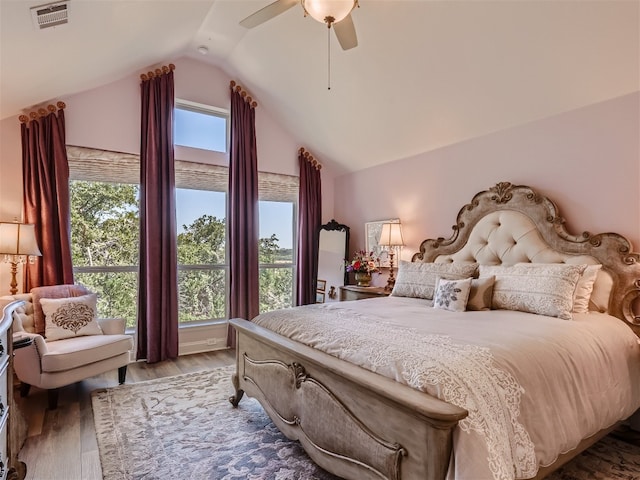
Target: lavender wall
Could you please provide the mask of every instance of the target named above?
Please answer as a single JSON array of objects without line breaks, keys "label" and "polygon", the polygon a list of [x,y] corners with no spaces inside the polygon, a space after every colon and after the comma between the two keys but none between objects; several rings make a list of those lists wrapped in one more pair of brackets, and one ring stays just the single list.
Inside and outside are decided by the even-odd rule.
[{"label": "lavender wall", "polygon": [[20,124],[17,117],[11,117],[0,121],[0,221],[12,221],[16,218],[21,221],[22,218],[21,157],[21,143]]},{"label": "lavender wall", "polygon": [[351,250],[364,248],[364,222],[391,218],[401,218],[406,245],[400,257],[408,261],[425,238],[450,237],[458,211],[477,192],[491,187],[500,181],[529,185],[556,202],[572,233],[590,232],[597,233],[613,231],[626,236],[632,243],[636,251],[640,250],[640,91],[632,94],[513,128],[351,174],[338,177],[335,182],[336,217],[343,223],[351,226]]},{"label": "lavender wall", "polygon": [[[114,83],[92,90],[74,95],[65,99],[67,106],[67,143],[77,145],[135,153],[139,150],[139,126],[140,112],[139,89],[140,80],[138,72],[129,77]],[[231,79],[225,72],[216,67],[186,57],[175,60],[175,93],[177,98],[230,109],[229,84]],[[259,157],[259,169],[276,173],[297,174],[297,149],[301,146],[271,118],[268,112],[258,106],[256,114],[257,145]],[[176,147],[176,158],[226,165],[228,160],[227,155],[195,149]]]}]

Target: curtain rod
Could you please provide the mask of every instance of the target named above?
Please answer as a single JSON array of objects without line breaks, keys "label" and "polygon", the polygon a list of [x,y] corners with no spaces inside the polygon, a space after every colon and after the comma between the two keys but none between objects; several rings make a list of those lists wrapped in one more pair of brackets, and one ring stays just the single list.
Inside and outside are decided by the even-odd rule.
[{"label": "curtain rod", "polygon": [[256,101],[252,99],[252,97],[238,84],[232,80],[230,83],[230,90],[233,92],[239,93],[242,98],[253,108],[256,108],[258,105]]},{"label": "curtain rod", "polygon": [[26,123],[32,120],[36,120],[47,115],[51,113],[55,113],[58,109],[62,110],[67,106],[63,101],[58,101],[56,105],[50,104],[46,108],[42,107],[37,109],[38,110],[33,111],[28,114],[24,114],[19,116],[19,121],[22,123]]}]

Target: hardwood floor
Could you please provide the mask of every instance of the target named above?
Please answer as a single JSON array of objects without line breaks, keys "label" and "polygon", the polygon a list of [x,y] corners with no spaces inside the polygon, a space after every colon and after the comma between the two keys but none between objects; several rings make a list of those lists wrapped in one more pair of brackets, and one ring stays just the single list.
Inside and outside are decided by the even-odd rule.
[{"label": "hardwood floor", "polygon": [[[102,475],[95,432],[90,394],[93,389],[117,386],[117,371],[106,373],[60,389],[58,409],[51,411],[47,409],[47,392],[33,387],[28,397],[22,398],[16,393],[19,409],[25,418],[27,426],[27,438],[18,456],[27,466],[26,480],[102,480]],[[181,356],[177,360],[162,362],[150,365],[143,362],[129,364],[126,384],[235,364],[235,353],[232,349],[213,352]]]}]

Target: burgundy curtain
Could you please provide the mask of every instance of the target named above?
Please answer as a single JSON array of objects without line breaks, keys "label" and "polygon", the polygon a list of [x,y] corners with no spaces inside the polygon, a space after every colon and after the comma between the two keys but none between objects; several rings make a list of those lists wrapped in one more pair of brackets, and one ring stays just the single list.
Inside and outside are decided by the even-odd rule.
[{"label": "burgundy curtain", "polygon": [[[255,114],[256,103],[235,82],[231,82],[231,122],[230,145],[228,221],[230,269],[230,317],[251,320],[259,313],[259,272],[258,247],[259,235],[258,212],[258,183]],[[230,326],[228,334],[228,346],[235,346],[235,330]]]},{"label": "burgundy curtain", "polygon": [[24,216],[24,223],[35,224],[36,239],[43,255],[34,262],[25,264],[24,292],[29,292],[33,287],[74,283],[71,253],[69,182],[69,170],[66,149],[64,103],[59,101],[56,106],[51,105],[28,116],[24,115],[20,116],[21,126]]},{"label": "burgundy curtain", "polygon": [[173,64],[141,76],[141,131],[140,164],[141,171],[140,186],[140,244],[137,346],[137,358],[152,363],[178,357],[178,293],[177,270],[177,243],[175,201],[175,183],[173,138],[174,92]]},{"label": "burgundy curtain", "polygon": [[296,305],[303,305],[315,303],[316,297],[316,285],[318,266],[319,240],[319,232],[322,224],[321,199],[321,185],[320,166],[313,156],[301,148],[298,157],[299,161],[300,177],[298,211],[298,237],[297,260],[296,293]]}]

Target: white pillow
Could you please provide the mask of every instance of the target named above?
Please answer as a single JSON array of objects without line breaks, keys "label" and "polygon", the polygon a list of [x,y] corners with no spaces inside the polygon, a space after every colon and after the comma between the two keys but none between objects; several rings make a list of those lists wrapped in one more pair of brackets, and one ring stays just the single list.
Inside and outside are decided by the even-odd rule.
[{"label": "white pillow", "polygon": [[599,263],[595,265],[588,265],[578,281],[575,294],[573,308],[573,313],[589,313],[589,303],[598,274],[602,267]]},{"label": "white pillow", "polygon": [[97,294],[92,293],[85,295],[76,297],[55,299],[51,298],[44,298],[40,299],[41,306],[45,316],[45,336],[48,341],[52,341],[75,337],[90,335],[99,335],[103,333],[97,321]]},{"label": "white pillow", "polygon": [[[583,265],[586,267],[579,279],[574,294],[572,313],[589,313],[589,303],[596,279],[602,266],[601,264],[591,264],[587,265]],[[549,264],[529,263],[519,263],[515,265],[547,265]],[[563,266],[567,264],[559,264]]]},{"label": "white pillow", "polygon": [[479,265],[480,278],[495,275],[495,281],[492,299],[492,309],[498,309],[515,310],[561,318],[567,320],[572,320],[573,299],[577,283],[587,265],[551,264],[518,264],[513,266],[491,266]]},{"label": "white pillow", "polygon": [[450,280],[443,278],[438,278],[434,298],[434,303],[433,307],[446,310],[460,312],[465,311],[471,287],[472,279],[470,278],[459,280]]},{"label": "white pillow", "polygon": [[391,295],[394,296],[411,297],[416,298],[433,299],[437,278],[440,277],[451,279],[462,279],[475,276],[478,265],[477,263],[436,263],[408,262],[402,261],[399,265],[397,277]]}]

